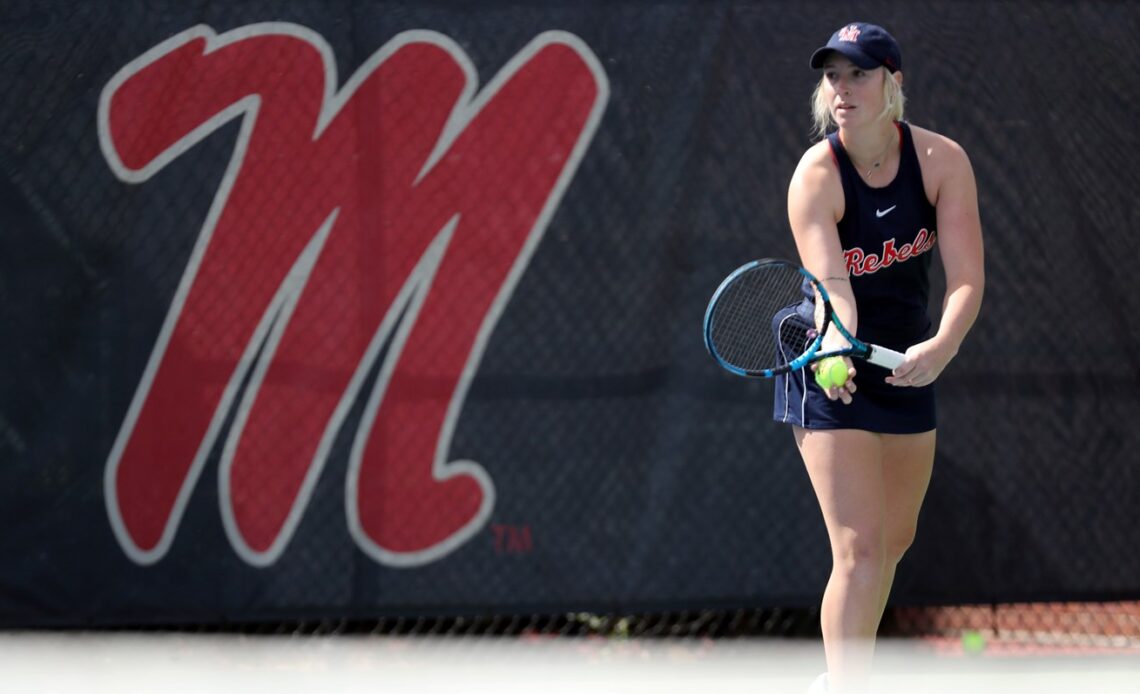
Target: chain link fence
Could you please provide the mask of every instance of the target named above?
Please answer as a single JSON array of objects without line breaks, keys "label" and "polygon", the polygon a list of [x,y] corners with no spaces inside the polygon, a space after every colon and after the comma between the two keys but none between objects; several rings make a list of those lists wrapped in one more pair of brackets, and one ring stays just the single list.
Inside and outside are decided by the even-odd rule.
[{"label": "chain link fence", "polygon": [[[752,257],[792,255],[783,209],[787,180],[808,140],[809,52],[850,16],[830,3],[806,3],[794,14],[779,2],[504,4],[473,9],[466,3],[123,3],[116,8],[55,0],[7,3],[0,13],[0,296],[0,489],[1,623],[17,625],[248,630],[253,632],[652,637],[814,636],[830,559],[818,510],[788,432],[769,422],[770,385],[722,375],[703,351],[699,327],[706,300],[725,273]],[[964,633],[1035,647],[1135,648],[1138,639],[1136,529],[1140,490],[1134,466],[1138,328],[1127,258],[1137,254],[1137,132],[1130,121],[1135,79],[1118,68],[1140,61],[1136,7],[1126,3],[869,3],[862,11],[894,32],[907,55],[910,118],[961,141],[975,164],[987,241],[989,285],[980,323],[940,384],[940,448],[917,542],[901,566],[882,634],[958,641]],[[562,182],[542,166],[565,165],[567,153],[520,124],[536,112],[557,122],[592,80],[526,89],[507,127],[470,130],[500,139],[471,144],[440,122],[422,143],[403,136],[371,140],[368,104],[349,102],[344,150],[335,167],[288,178],[276,142],[259,142],[264,187],[234,192],[233,156],[244,136],[286,138],[296,131],[268,129],[269,105],[223,124],[140,182],[118,170],[99,136],[100,103],[115,75],[165,41],[195,28],[232,39],[269,20],[325,46],[337,89],[378,64],[390,40],[430,37],[450,57],[430,70],[387,73],[407,99],[422,85],[468,85],[464,116],[529,56],[522,49],[552,27],[582,42],[566,65],[586,65],[599,95],[598,121]],[[175,397],[154,444],[185,434],[196,478],[161,491],[177,522],[153,521],[148,541],[118,533],[106,493],[109,462],[190,265],[206,250],[202,235],[219,219],[242,238],[241,263],[207,267],[225,282],[211,300],[188,304],[197,321],[173,347],[187,352],[187,392],[231,399],[220,409]],[[407,443],[359,486],[361,431],[398,440],[418,418],[378,419],[368,396],[391,375],[382,365],[424,296],[391,298],[425,253],[385,227],[413,222],[389,213],[425,190],[412,185],[378,194],[386,175],[360,167],[398,160],[418,172],[446,131],[456,137],[436,162],[457,172],[423,206],[439,230],[452,219],[430,202],[463,195],[500,202],[475,233],[456,231],[458,292],[415,354],[402,405],[448,407],[438,437]],[[295,342],[266,380],[250,364],[276,346],[276,318],[262,315],[335,204],[343,213],[329,233],[338,261],[295,319],[309,339]],[[150,108],[126,114],[122,143],[154,139],[232,105],[209,102],[248,72],[220,70],[208,81],[150,95]],[[264,466],[227,468],[226,438],[247,415],[240,396],[258,385],[281,390],[274,404],[297,415],[259,436]],[[438,443],[447,462],[476,461],[494,486],[463,489],[435,505],[408,503],[427,472],[397,465]],[[494,265],[487,251],[523,208],[542,230],[518,266]],[[405,566],[407,530],[454,532],[484,498],[494,502],[445,552]],[[275,89],[297,77],[298,56],[276,44],[257,57]],[[478,359],[462,365],[464,397],[451,404],[455,376],[436,367],[477,345]],[[480,333],[465,306],[481,293],[499,314]],[[410,118],[406,135],[440,112],[430,100],[397,109]],[[523,157],[518,186],[503,184],[504,150]],[[518,193],[541,178],[553,192],[548,209]],[[278,258],[289,224],[311,232]],[[210,332],[245,310],[244,332]],[[307,495],[298,506],[262,503],[300,490]],[[378,324],[394,305],[393,329],[375,345]],[[319,439],[324,465],[306,478],[309,461]],[[446,152],[486,156],[463,169]],[[184,433],[191,411],[206,415],[193,436]],[[466,326],[467,343],[447,341]]]}]

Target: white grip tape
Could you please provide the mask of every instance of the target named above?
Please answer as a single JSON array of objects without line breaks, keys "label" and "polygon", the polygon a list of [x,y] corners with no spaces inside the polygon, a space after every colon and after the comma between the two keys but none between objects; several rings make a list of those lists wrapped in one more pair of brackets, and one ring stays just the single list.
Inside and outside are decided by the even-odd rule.
[{"label": "white grip tape", "polygon": [[905,355],[899,352],[875,345],[870,345],[870,352],[865,360],[871,363],[892,370],[902,364],[905,359]]}]

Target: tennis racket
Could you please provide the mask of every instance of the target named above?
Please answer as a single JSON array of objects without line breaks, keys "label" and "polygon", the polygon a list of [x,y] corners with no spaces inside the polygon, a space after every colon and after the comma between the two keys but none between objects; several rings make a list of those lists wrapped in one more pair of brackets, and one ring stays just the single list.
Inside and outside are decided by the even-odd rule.
[{"label": "tennis racket", "polygon": [[[704,319],[704,336],[706,347],[715,360],[728,371],[741,376],[768,378],[799,369],[813,362],[832,356],[847,356],[861,359],[892,370],[905,361],[902,353],[858,340],[843,325],[833,311],[829,295],[821,282],[805,269],[787,261],[776,259],[761,259],[746,264],[731,273],[720,285],[709,302]],[[851,345],[838,350],[822,351],[823,338],[829,327],[838,331]]]}]

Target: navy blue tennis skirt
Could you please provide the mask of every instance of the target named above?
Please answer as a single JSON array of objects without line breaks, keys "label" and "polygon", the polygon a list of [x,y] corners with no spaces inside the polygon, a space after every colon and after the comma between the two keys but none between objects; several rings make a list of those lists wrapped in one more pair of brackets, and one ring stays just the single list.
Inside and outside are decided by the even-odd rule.
[{"label": "navy blue tennis skirt", "polygon": [[[850,404],[829,400],[823,390],[815,383],[813,372],[807,367],[776,377],[773,417],[776,421],[815,430],[852,429],[891,434],[906,434],[926,432],[937,428],[934,385],[915,388],[892,386],[884,381],[891,371],[861,360],[854,360],[856,389]],[[857,337],[902,352],[929,334],[930,326],[928,321],[921,329],[882,331],[864,331],[862,325]],[[781,312],[773,321],[773,328],[785,354],[792,358],[802,352],[804,346],[788,345],[786,336],[790,331],[784,329],[787,321],[799,321],[803,325],[811,326],[812,303],[807,302]]]}]

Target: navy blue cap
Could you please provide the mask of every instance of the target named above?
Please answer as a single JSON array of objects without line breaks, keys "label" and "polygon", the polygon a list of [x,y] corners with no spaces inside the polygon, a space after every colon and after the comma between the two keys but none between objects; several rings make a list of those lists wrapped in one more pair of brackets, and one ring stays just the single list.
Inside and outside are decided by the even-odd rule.
[{"label": "navy blue cap", "polygon": [[898,44],[892,36],[880,26],[868,23],[854,22],[846,25],[833,34],[826,45],[815,51],[811,58],[811,67],[817,69],[823,66],[828,53],[835,51],[843,55],[860,68],[871,69],[884,66],[892,73],[902,69],[901,52]]}]

